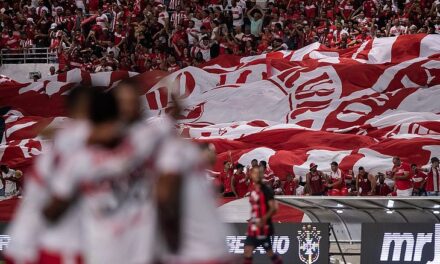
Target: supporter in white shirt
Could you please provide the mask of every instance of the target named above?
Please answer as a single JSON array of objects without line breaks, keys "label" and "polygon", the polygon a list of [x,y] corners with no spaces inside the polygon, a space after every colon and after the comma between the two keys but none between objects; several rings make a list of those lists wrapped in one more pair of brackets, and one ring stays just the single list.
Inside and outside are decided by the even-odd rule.
[{"label": "supporter in white shirt", "polygon": [[389,34],[391,36],[398,36],[404,34],[406,30],[406,28],[400,25],[400,23],[398,19],[395,19],[393,23],[393,25],[390,29]]},{"label": "supporter in white shirt", "polygon": [[16,183],[22,175],[22,171],[10,169],[7,165],[1,165],[0,167],[1,179],[3,179],[4,183],[4,187],[2,183],[1,184],[0,189],[4,189],[4,196],[7,197],[11,197],[17,195],[19,190],[18,191],[17,183]]},{"label": "supporter in white shirt", "polygon": [[199,32],[200,31],[193,27],[195,25],[193,20],[190,20],[189,23],[188,28],[186,30],[187,35],[188,39],[188,43],[191,47],[194,43],[194,42],[198,40],[198,36],[197,35]]},{"label": "supporter in white shirt", "polygon": [[237,4],[236,0],[232,0],[232,5],[230,9],[231,13],[232,11],[233,25],[234,27],[241,26],[244,24],[243,17],[243,8],[238,5]]},{"label": "supporter in white shirt", "polygon": [[169,20],[169,15],[167,11],[165,9],[164,5],[160,4],[157,7],[159,12],[158,17],[158,22],[164,26],[164,27],[168,24]]},{"label": "supporter in white shirt", "polygon": [[106,14],[102,13],[99,17],[96,18],[96,24],[102,28],[108,28],[109,23],[108,25],[109,20]]}]

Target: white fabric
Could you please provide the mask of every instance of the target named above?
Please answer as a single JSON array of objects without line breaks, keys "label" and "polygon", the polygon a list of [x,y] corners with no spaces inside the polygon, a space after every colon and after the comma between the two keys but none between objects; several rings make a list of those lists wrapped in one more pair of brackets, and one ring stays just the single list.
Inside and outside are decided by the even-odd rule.
[{"label": "white fabric", "polygon": [[412,196],[413,188],[408,188],[410,189],[402,190],[397,189],[396,192],[397,196],[404,196],[402,197]]}]

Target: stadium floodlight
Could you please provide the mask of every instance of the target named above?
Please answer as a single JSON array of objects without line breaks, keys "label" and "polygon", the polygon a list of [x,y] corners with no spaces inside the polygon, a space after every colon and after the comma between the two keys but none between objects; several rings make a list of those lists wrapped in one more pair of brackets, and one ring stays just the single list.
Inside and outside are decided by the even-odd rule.
[{"label": "stadium floodlight", "polygon": [[389,208],[393,208],[394,206],[394,200],[388,200],[388,201],[387,207]]},{"label": "stadium floodlight", "polygon": [[337,207],[339,208],[343,208],[344,206],[341,204],[337,203]]},{"label": "stadium floodlight", "polygon": [[437,204],[432,207],[436,209],[439,208],[440,208],[440,205],[438,204]]},{"label": "stadium floodlight", "polygon": [[440,211],[434,210],[433,213],[436,214],[440,214]]},{"label": "stadium floodlight", "polygon": [[393,211],[391,210],[386,210],[386,213],[389,214],[393,214]]}]

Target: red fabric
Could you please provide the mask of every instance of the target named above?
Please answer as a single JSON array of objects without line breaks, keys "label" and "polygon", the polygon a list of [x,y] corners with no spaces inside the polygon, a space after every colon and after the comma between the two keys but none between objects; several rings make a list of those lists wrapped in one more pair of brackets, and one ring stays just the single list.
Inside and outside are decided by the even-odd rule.
[{"label": "red fabric", "polygon": [[12,198],[6,200],[0,201],[0,221],[2,221],[7,222],[11,220],[14,214],[16,207],[20,201],[20,199],[16,198]]},{"label": "red fabric", "polygon": [[[61,254],[60,253],[41,250],[40,253],[39,260],[34,264],[66,264],[65,258],[67,258]],[[82,264],[85,262],[81,259],[83,258],[80,255],[72,257],[73,262],[69,262],[69,263],[76,264]],[[70,260],[70,256],[68,256],[69,258]]]}]

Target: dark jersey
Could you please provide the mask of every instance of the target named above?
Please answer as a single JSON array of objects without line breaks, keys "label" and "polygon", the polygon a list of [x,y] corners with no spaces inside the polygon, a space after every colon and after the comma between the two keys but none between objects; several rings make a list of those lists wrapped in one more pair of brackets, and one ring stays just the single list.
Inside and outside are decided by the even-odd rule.
[{"label": "dark jersey", "polygon": [[251,206],[251,219],[249,220],[248,231],[248,236],[260,238],[269,236],[273,235],[273,224],[271,218],[265,223],[263,227],[258,227],[256,223],[261,220],[264,215],[266,215],[269,209],[269,201],[274,199],[274,193],[272,189],[264,184],[260,184],[258,189],[258,185],[254,185],[250,193],[249,199]]},{"label": "dark jersey", "polygon": [[362,189],[360,193],[360,195],[365,196],[363,195],[368,195],[368,194],[371,190],[371,183],[367,176],[363,176],[359,175],[358,177],[359,183],[359,188]]}]

